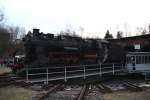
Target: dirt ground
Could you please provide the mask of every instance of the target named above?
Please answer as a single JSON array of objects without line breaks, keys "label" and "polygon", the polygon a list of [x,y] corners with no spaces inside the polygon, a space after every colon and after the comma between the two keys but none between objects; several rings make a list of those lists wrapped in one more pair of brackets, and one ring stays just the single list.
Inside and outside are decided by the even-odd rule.
[{"label": "dirt ground", "polygon": [[[37,92],[30,89],[20,88],[22,87],[11,86],[7,86],[9,87],[1,88],[0,89],[0,100],[32,100],[32,96],[33,98],[37,93]],[[118,91],[110,93],[104,94],[103,97],[104,100],[150,100],[150,88],[147,89],[141,92],[137,92],[125,91]]]},{"label": "dirt ground", "polygon": [[[32,100],[32,97],[35,96],[36,92],[30,89],[26,89],[21,87],[13,86],[10,86],[6,87],[0,88],[0,100]],[[0,75],[4,73],[7,73],[11,71],[11,69],[7,67],[3,66],[0,66]]]},{"label": "dirt ground", "polygon": [[137,92],[123,91],[119,91],[108,94],[105,94],[104,96],[104,100],[150,100],[150,88],[148,89],[147,89],[141,92]]},{"label": "dirt ground", "polygon": [[[7,86],[9,87],[0,88],[0,100],[32,100],[32,96],[33,97],[38,94],[37,92],[30,89],[20,88],[22,87],[11,86]],[[104,94],[103,96],[103,100],[150,100],[150,88],[148,89],[147,89],[141,92],[133,92],[125,90],[123,91],[118,91],[110,93]]]},{"label": "dirt ground", "polygon": [[9,87],[0,88],[0,100],[32,100],[32,98],[36,93],[36,92],[29,89],[25,89],[20,87],[11,86],[7,86]]},{"label": "dirt ground", "polygon": [[[32,100],[32,96],[33,98],[37,93],[37,92],[30,89],[26,89],[21,87],[13,86],[10,86],[6,87],[0,88],[0,100]],[[146,88],[144,91],[140,92],[132,92],[127,90],[125,91],[118,91],[110,93],[104,94],[103,97],[104,100],[150,100],[150,88]],[[0,74],[7,73],[5,72],[9,72],[12,70],[6,67],[0,67]]]}]

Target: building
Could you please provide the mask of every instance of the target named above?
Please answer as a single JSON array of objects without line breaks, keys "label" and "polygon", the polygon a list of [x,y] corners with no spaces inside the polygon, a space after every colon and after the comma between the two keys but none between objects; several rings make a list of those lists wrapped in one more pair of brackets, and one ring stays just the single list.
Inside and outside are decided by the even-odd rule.
[{"label": "building", "polygon": [[117,39],[109,39],[108,41],[112,43],[117,44],[123,47],[126,52],[126,66],[129,73],[140,73],[145,75],[145,80],[148,74],[149,76],[150,74],[150,34],[145,34],[147,35],[142,35],[138,36],[128,37]]}]

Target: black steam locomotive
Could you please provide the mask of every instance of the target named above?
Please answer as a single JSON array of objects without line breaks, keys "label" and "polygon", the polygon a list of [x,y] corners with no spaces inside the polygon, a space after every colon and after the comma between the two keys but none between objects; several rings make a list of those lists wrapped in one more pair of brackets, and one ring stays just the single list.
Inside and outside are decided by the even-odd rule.
[{"label": "black steam locomotive", "polygon": [[114,63],[124,63],[125,61],[125,53],[123,49],[119,46],[111,43],[105,40],[99,39],[84,39],[80,37],[74,36],[62,35],[54,36],[54,34],[46,34],[39,32],[39,29],[33,29],[33,33],[29,32],[25,37],[23,40],[24,44],[25,51],[25,55],[23,59],[24,62],[20,64],[20,63],[15,64],[15,66],[11,68],[13,69],[15,73],[18,72],[20,73],[25,72],[25,67],[26,65],[31,68],[36,67],[55,67],[59,66],[60,67],[67,66],[86,65],[95,64]]},{"label": "black steam locomotive", "polygon": [[105,40],[95,39],[83,39],[80,37],[74,36],[62,35],[54,36],[54,34],[44,34],[39,32],[39,29],[33,29],[33,33],[28,33],[24,39],[25,55],[25,63],[29,65],[31,67],[50,67],[61,66],[70,65],[89,64],[103,63],[120,62],[125,61],[125,53],[121,47],[110,43]]}]

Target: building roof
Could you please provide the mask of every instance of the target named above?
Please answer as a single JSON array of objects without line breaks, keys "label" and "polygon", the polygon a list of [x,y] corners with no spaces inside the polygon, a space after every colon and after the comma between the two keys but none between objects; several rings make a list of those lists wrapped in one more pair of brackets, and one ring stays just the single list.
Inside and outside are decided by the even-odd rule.
[{"label": "building roof", "polygon": [[124,40],[137,39],[150,39],[150,34],[144,34],[146,35],[141,35],[128,37],[125,37],[117,39],[107,39],[110,41],[119,41]]}]

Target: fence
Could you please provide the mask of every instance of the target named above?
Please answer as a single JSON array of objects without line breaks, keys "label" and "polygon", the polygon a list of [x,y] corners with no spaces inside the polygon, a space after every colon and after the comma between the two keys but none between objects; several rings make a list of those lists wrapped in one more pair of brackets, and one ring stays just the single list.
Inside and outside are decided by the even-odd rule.
[{"label": "fence", "polygon": [[115,72],[120,72],[125,70],[124,64],[118,63],[112,63],[110,64],[97,64],[87,65],[71,66],[55,67],[47,67],[33,68],[29,68],[27,65],[26,70],[26,81],[31,82],[39,82],[46,81],[48,84],[48,81],[59,80],[64,79],[64,81],[68,81],[66,80],[70,78],[74,78],[83,77],[85,79],[87,76],[98,75],[102,76],[103,74],[112,73],[114,76]]}]

